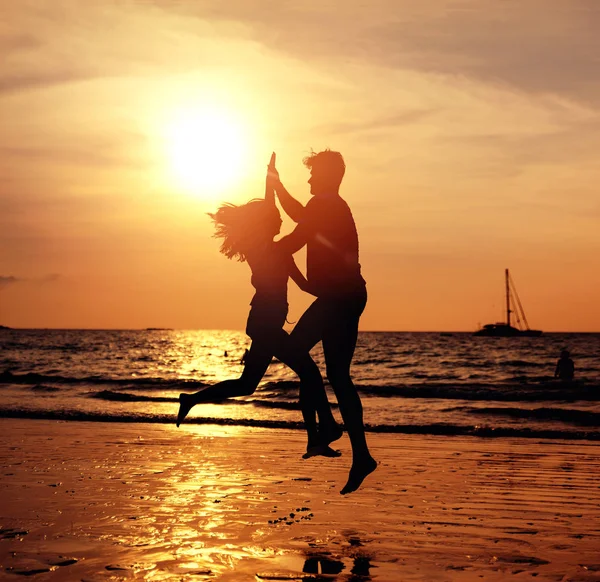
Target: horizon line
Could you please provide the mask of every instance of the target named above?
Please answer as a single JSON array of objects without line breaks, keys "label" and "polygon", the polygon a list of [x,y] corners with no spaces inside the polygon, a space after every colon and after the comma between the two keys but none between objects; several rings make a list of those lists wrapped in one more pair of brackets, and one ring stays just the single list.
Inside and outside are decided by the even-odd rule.
[{"label": "horizon line", "polygon": [[[243,329],[219,328],[182,328],[160,327],[141,327],[137,328],[117,327],[109,327],[105,328],[99,327],[15,327],[0,325],[0,330],[29,331],[232,331],[244,333]],[[464,334],[475,333],[477,330],[411,330],[359,329],[359,333],[417,333]],[[585,334],[599,334],[600,330],[596,331],[574,331],[553,330],[549,331],[543,331],[543,335],[548,334],[570,333]]]}]

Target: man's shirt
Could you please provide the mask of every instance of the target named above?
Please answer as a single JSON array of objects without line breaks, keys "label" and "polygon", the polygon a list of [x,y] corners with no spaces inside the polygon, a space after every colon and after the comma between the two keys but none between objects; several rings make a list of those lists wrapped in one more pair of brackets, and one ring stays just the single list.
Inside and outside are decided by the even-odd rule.
[{"label": "man's shirt", "polygon": [[338,195],[320,195],[312,198],[305,207],[302,218],[296,228],[307,242],[307,279],[319,296],[337,296],[364,292],[365,282],[361,275],[357,229],[349,205]]}]

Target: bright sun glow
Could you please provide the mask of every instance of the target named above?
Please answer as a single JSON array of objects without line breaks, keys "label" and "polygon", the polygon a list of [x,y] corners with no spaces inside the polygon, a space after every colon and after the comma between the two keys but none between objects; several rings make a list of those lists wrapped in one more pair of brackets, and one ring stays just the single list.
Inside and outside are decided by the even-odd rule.
[{"label": "bright sun glow", "polygon": [[237,122],[233,116],[224,111],[216,109],[207,109],[203,111],[189,111],[180,113],[169,125],[167,129],[168,153],[174,175],[180,185],[195,195],[204,198],[214,198],[241,179],[246,155],[245,135],[241,124]]}]

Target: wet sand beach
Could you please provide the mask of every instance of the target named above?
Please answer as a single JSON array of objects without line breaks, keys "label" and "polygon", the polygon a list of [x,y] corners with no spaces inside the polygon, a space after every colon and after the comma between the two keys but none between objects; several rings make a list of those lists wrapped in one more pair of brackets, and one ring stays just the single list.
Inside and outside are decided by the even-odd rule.
[{"label": "wet sand beach", "polygon": [[0,579],[18,580],[25,576],[35,580],[343,580],[348,581],[443,580],[600,580],[600,444],[587,441],[544,441],[524,439],[369,434],[372,451],[380,465],[358,492],[341,497],[351,457],[346,435],[336,445],[344,455],[339,459],[301,458],[305,444],[302,431],[185,425],[179,429],[166,425],[3,419],[0,423]]}]

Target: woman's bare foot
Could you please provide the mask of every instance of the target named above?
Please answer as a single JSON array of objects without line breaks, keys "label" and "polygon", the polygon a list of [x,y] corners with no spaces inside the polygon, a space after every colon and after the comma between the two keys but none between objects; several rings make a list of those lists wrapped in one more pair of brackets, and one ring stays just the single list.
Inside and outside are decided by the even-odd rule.
[{"label": "woman's bare foot", "polygon": [[179,396],[179,409],[176,422],[178,428],[186,417],[190,410],[194,405],[191,395],[181,393]]},{"label": "woman's bare foot", "polygon": [[368,457],[354,462],[350,470],[347,482],[340,492],[343,495],[356,491],[361,485],[365,478],[377,468],[377,462],[369,455]]},{"label": "woman's bare foot", "polygon": [[335,457],[341,457],[341,452],[333,449],[327,445],[323,444],[319,444],[314,446],[308,447],[306,453],[301,458],[306,459],[316,456]]}]

